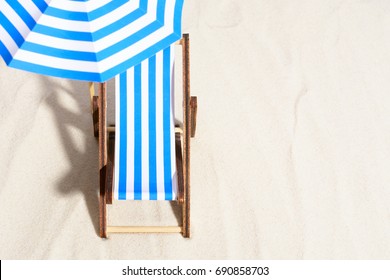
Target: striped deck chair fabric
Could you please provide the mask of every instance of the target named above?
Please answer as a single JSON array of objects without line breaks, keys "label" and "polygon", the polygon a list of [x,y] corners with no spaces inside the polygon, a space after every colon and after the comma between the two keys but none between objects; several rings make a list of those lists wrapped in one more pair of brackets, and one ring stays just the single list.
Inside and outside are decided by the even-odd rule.
[{"label": "striped deck chair fabric", "polygon": [[174,90],[174,45],[171,46],[153,56],[116,77],[116,122],[114,196],[117,200],[175,200],[177,196],[177,185],[175,151],[174,112],[173,94]]}]

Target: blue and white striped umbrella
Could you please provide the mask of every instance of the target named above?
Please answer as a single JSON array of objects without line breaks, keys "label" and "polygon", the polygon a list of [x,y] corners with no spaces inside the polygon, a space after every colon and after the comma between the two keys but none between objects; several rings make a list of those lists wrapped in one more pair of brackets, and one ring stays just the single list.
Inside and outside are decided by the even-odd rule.
[{"label": "blue and white striped umbrella", "polygon": [[181,38],[181,17],[183,0],[26,0],[22,1],[12,0],[3,0],[0,5],[0,54],[6,63],[11,67],[41,74],[79,80],[102,82],[112,78],[153,55]]}]

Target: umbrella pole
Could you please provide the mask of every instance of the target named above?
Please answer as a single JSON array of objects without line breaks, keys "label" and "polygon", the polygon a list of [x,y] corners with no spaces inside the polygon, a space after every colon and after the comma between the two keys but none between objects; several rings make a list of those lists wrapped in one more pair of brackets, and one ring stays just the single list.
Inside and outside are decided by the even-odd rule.
[{"label": "umbrella pole", "polygon": [[99,213],[100,235],[102,238],[106,238],[107,234],[106,207],[106,172],[107,156],[106,133],[106,83],[99,83],[98,87],[99,89],[98,108],[99,120],[98,124],[99,128],[99,168],[100,172],[99,181],[100,190],[99,197]]}]

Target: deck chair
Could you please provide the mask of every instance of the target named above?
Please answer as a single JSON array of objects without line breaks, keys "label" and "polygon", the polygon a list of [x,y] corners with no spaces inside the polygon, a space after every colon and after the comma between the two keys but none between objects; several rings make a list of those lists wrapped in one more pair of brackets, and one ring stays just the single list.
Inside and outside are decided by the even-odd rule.
[{"label": "deck chair", "polygon": [[[106,83],[98,83],[98,96],[95,95],[93,82],[90,84],[91,104],[95,138],[98,137],[99,147],[99,177],[100,193],[99,202],[100,236],[105,239],[111,233],[180,233],[186,238],[190,238],[190,137],[195,137],[197,106],[197,97],[190,97],[189,48],[189,34],[184,34],[182,39],[177,43],[182,46],[183,62],[183,124],[175,127],[174,122],[172,97],[174,86],[174,60],[173,45],[116,77],[116,127],[107,127],[106,120],[106,95],[107,87]],[[107,211],[106,204],[113,204],[113,198],[121,200],[176,200],[181,207],[182,217],[182,224],[178,226],[107,226]]]}]

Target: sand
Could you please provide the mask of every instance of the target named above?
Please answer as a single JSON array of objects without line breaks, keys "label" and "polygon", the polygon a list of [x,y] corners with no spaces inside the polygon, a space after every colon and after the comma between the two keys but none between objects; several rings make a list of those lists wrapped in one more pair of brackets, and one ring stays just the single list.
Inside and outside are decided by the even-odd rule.
[{"label": "sand", "polygon": [[[98,238],[98,146],[93,134],[86,83],[45,77],[8,68],[1,61],[0,78],[0,179],[0,259],[308,259],[390,259],[390,1],[306,0],[294,1],[238,0],[185,0],[183,30],[190,33],[191,40],[192,94],[199,98],[197,137],[192,141],[192,237],[189,241],[178,235],[112,235],[107,241]],[[169,203],[136,202],[115,203],[109,210],[111,224],[177,224],[177,208]],[[110,102],[112,108],[113,94],[111,89]]]}]

